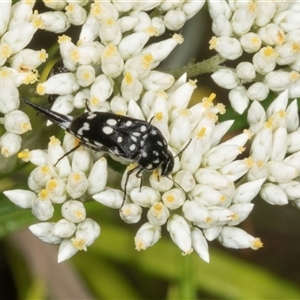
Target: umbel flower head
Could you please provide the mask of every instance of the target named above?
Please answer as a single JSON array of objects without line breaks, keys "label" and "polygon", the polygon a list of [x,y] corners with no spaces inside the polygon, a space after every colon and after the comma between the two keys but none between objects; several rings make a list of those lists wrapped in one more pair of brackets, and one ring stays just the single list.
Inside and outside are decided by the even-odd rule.
[{"label": "umbel flower head", "polygon": [[[262,246],[260,240],[251,236],[242,230],[234,227],[247,218],[253,207],[251,201],[258,193],[263,183],[261,179],[254,180],[251,184],[242,184],[238,189],[234,183],[245,175],[251,167],[252,159],[235,160],[244,150],[244,146],[251,136],[250,130],[222,143],[220,141],[234,121],[217,122],[219,113],[225,113],[223,105],[213,105],[215,94],[188,108],[189,101],[196,85],[194,81],[186,81],[186,76],[182,76],[167,91],[152,93],[153,101],[148,101],[149,91],[142,97],[140,105],[133,101],[129,102],[132,107],[128,115],[134,118],[148,120],[162,132],[175,158],[175,165],[170,177],[161,177],[159,169],[150,174],[149,182],[144,181],[140,188],[140,179],[132,173],[126,184],[126,200],[123,205],[124,190],[127,174],[134,166],[128,165],[118,188],[110,188],[107,160],[102,152],[96,152],[84,147],[77,148],[69,157],[63,155],[76,146],[76,138],[66,133],[62,147],[56,138],[51,138],[47,151],[38,150],[24,151],[18,155],[23,159],[31,162],[37,166],[29,175],[28,184],[31,191],[17,190],[5,191],[6,197],[23,208],[31,208],[33,214],[42,221],[47,221],[52,217],[55,204],[61,204],[62,219],[56,223],[43,222],[30,227],[31,232],[47,243],[60,243],[59,261],[69,258],[79,250],[86,249],[100,233],[100,229],[96,222],[86,218],[83,199],[91,198],[111,208],[120,209],[120,217],[129,224],[140,222],[143,210],[146,210],[147,222],[142,224],[135,237],[136,250],[142,250],[154,245],[160,239],[162,226],[166,226],[174,243],[179,247],[183,254],[188,254],[195,250],[202,259],[209,262],[208,241],[217,239],[225,246],[235,248],[250,248],[257,249]],[[119,159],[114,155],[110,155],[114,159]]]},{"label": "umbel flower head", "polygon": [[[4,21],[0,25],[0,112],[5,116],[0,120],[6,130],[0,139],[1,153],[6,157],[16,154],[24,161],[32,163],[35,167],[28,177],[28,190],[15,189],[3,192],[11,201],[22,208],[29,209],[40,222],[29,227],[31,232],[46,243],[59,244],[58,261],[64,261],[80,250],[86,250],[100,235],[100,226],[87,215],[85,202],[94,200],[110,208],[119,210],[120,218],[128,224],[141,223],[134,240],[137,251],[147,249],[159,241],[163,227],[167,229],[172,240],[185,256],[194,250],[204,261],[209,262],[208,241],[218,240],[225,247],[258,249],[263,246],[260,239],[252,236],[237,226],[248,217],[254,206],[252,200],[258,195],[268,203],[282,205],[290,202],[299,208],[299,125],[297,101],[288,104],[288,97],[298,95],[298,78],[296,73],[286,74],[286,70],[275,71],[276,65],[285,65],[297,72],[297,21],[293,13],[293,4],[268,2],[271,14],[263,15],[263,3],[244,3],[221,1],[215,6],[212,1],[208,1],[215,36],[209,44],[225,59],[234,60],[245,52],[254,53],[252,62],[243,62],[235,69],[221,68],[211,76],[219,85],[231,90],[229,98],[234,109],[241,113],[248,107],[249,99],[253,100],[248,112],[247,121],[250,127],[228,140],[225,136],[235,120],[219,121],[219,115],[226,113],[223,104],[214,104],[215,94],[189,104],[197,81],[188,80],[186,74],[176,80],[172,75],[159,71],[155,68],[184,40],[180,34],[166,35],[166,30],[178,30],[203,7],[204,1],[99,1],[79,1],[43,1],[52,10],[41,14],[33,10],[35,1],[0,2],[0,11]],[[175,163],[167,177],[162,174],[162,164],[152,172],[134,173],[137,160],[131,157],[129,163],[116,152],[100,151],[83,146],[90,144],[86,134],[94,129],[89,120],[76,132],[66,133],[62,142],[54,136],[50,137],[48,149],[21,150],[21,134],[31,129],[29,117],[19,109],[19,85],[32,84],[38,79],[37,69],[47,58],[47,53],[26,48],[37,30],[46,30],[61,34],[58,39],[61,61],[52,71],[48,79],[36,86],[37,95],[48,95],[54,113],[64,116],[68,121],[76,120],[74,109],[91,110],[91,119],[98,112],[108,112],[116,116],[129,115],[138,125],[141,120],[156,127],[161,133]],[[281,93],[266,110],[257,102],[266,98],[270,90]],[[82,26],[77,43],[63,33],[72,25]],[[111,159],[127,167],[119,178],[111,175]],[[112,118],[106,127],[97,128],[99,134],[110,135],[114,122]],[[283,7],[291,7],[289,22],[284,22]],[[252,141],[249,157],[241,156],[250,140]],[[255,83],[246,91],[244,86],[260,76],[264,79]],[[61,218],[53,222],[54,210],[61,209]],[[276,86],[279,77],[285,79],[280,87]],[[154,143],[146,146],[155,154]],[[158,36],[162,38],[158,43],[151,38]],[[138,140],[133,131],[132,141]],[[80,145],[76,133],[84,143]],[[295,53],[290,55],[288,49],[293,49]],[[258,27],[257,33],[249,31]],[[149,14],[154,9],[156,14]]]}]

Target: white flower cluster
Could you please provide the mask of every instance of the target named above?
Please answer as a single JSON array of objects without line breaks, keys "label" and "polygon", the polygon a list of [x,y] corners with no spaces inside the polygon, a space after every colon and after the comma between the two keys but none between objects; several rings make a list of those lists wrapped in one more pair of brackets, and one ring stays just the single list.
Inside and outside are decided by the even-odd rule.
[{"label": "white flower cluster", "polygon": [[298,107],[296,99],[288,105],[288,90],[278,96],[272,103],[266,112],[258,101],[254,101],[248,112],[248,121],[251,131],[256,134],[251,147],[252,166],[247,174],[247,180],[251,181],[262,179],[264,183],[260,192],[261,198],[273,205],[284,205],[289,202],[300,209],[300,185],[299,181],[300,167],[299,159],[300,157],[300,139]]},{"label": "white flower cluster", "polygon": [[[230,89],[230,99],[234,109],[241,113],[247,108],[250,99],[254,100],[248,112],[249,129],[225,142],[220,142],[234,121],[218,122],[218,115],[226,112],[222,104],[213,105],[214,94],[189,108],[189,103],[196,84],[182,75],[176,82],[171,75],[154,70],[184,38],[177,34],[158,42],[151,41],[152,36],[161,36],[166,29],[177,30],[203,7],[204,1],[191,0],[181,1],[58,1],[44,0],[45,5],[54,10],[43,14],[33,11],[35,1],[9,2],[0,2],[1,21],[0,26],[0,88],[0,112],[5,115],[1,120],[7,132],[0,139],[1,153],[6,157],[19,152],[21,145],[20,135],[31,128],[29,118],[19,110],[19,85],[36,82],[37,76],[36,68],[47,58],[47,52],[25,49],[37,28],[62,33],[72,25],[82,26],[77,44],[64,34],[58,40],[64,70],[54,73],[44,82],[37,84],[38,95],[55,95],[52,110],[67,115],[76,108],[82,109],[88,107],[93,111],[110,112],[150,122],[161,131],[174,158],[174,167],[170,176],[161,176],[159,168],[146,177],[141,188],[141,178],[130,173],[137,165],[129,164],[117,184],[106,159],[107,154],[78,146],[78,141],[72,134],[66,134],[62,144],[56,137],[51,137],[47,150],[24,150],[17,155],[36,166],[28,178],[29,191],[17,189],[3,192],[11,201],[20,207],[30,209],[40,223],[30,226],[32,233],[45,242],[59,245],[58,261],[64,261],[80,250],[86,250],[100,234],[100,226],[86,215],[85,202],[92,199],[111,208],[118,209],[122,221],[131,224],[139,222],[144,214],[147,219],[137,232],[135,242],[137,250],[147,249],[160,240],[162,227],[166,226],[172,240],[184,254],[189,254],[194,250],[204,261],[209,262],[208,241],[217,240],[227,248],[262,248],[262,242],[236,226],[246,219],[253,209],[252,201],[258,194],[268,203],[282,205],[290,202],[300,208],[299,194],[300,146],[298,108],[296,100],[288,106],[288,98],[298,96],[297,56],[298,5],[286,2],[263,1],[208,1],[210,14],[213,20],[213,31],[218,36],[211,39],[211,47],[230,60],[237,59],[245,52],[254,53],[252,62],[242,62],[233,70],[221,68],[212,78],[223,87]],[[258,101],[265,99],[270,90],[283,91],[265,111]],[[239,158],[246,144],[254,136],[249,158]],[[56,206],[61,206],[61,219],[57,222],[51,222]],[[243,85],[259,77],[264,79],[251,85],[247,90]],[[285,72],[291,76],[285,81],[275,77]],[[115,160],[127,164],[115,155],[109,154]],[[155,10],[155,14],[148,15],[148,10]],[[278,65],[285,66],[284,70],[278,69]],[[277,80],[281,85],[276,87]]]},{"label": "white flower cluster", "polygon": [[[210,49],[214,49],[223,57],[229,60],[241,59],[235,69],[221,68],[212,75],[212,79],[220,86],[230,90],[229,97],[232,107],[239,113],[243,113],[248,106],[250,100],[262,101],[267,98],[269,91],[280,92],[288,89],[290,98],[296,98],[300,96],[300,17],[300,7],[297,1],[221,1],[208,0],[209,12],[213,21],[212,28],[215,35],[210,42]],[[243,54],[251,55],[251,61],[244,61]]]}]

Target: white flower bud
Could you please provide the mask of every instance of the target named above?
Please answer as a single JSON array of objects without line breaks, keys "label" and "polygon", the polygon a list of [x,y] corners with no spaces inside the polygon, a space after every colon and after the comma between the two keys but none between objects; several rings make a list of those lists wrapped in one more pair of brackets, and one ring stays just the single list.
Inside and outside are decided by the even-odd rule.
[{"label": "white flower bud", "polygon": [[170,133],[170,138],[169,145],[176,149],[180,149],[189,141],[190,137],[191,129],[191,125],[189,117],[189,113],[187,109],[183,109],[178,116],[171,124],[169,127]]},{"label": "white flower bud", "polygon": [[29,226],[29,230],[37,237],[44,242],[50,244],[58,244],[61,242],[61,238],[54,236],[52,232],[55,223],[45,222],[41,223],[39,223]]},{"label": "white flower bud", "polygon": [[216,189],[221,189],[225,188],[230,184],[226,178],[226,177],[221,174],[217,171],[212,169],[206,168],[200,168],[194,175],[195,178],[197,182],[201,184],[208,185]]},{"label": "white flower bud", "polygon": [[[114,0],[112,1],[114,5],[119,12],[127,12],[131,10],[135,4],[134,2],[119,0]],[[121,17],[120,19],[122,19]]]},{"label": "white flower bud", "polygon": [[[178,171],[174,177],[174,180],[186,193],[191,191],[195,186],[195,180],[191,172],[184,170],[180,170],[179,173]],[[198,153],[197,154],[198,156]]]},{"label": "white flower bud", "polygon": [[112,45],[117,46],[120,42],[122,39],[122,35],[121,30],[117,21],[111,18],[107,18],[102,21],[101,26],[99,32],[100,39],[103,44],[106,45]]},{"label": "white flower bud", "polygon": [[205,185],[197,184],[190,194],[193,200],[202,206],[206,206],[206,207],[218,205],[219,206],[224,203],[229,202],[226,199],[225,195],[224,195],[219,191],[207,185]]},{"label": "white flower bud", "polygon": [[162,197],[162,200],[164,204],[168,209],[173,209],[171,210],[177,209],[182,206],[185,200],[185,195],[181,190],[177,188],[174,188],[164,193]]},{"label": "white flower bud", "polygon": [[145,250],[150,247],[152,246],[160,239],[161,235],[161,227],[159,226],[154,226],[148,222],[144,224],[143,224],[137,232],[135,238],[135,242],[136,250],[140,251],[141,250]]},{"label": "white flower bud", "polygon": [[[197,137],[193,138],[188,146],[183,152],[181,156],[181,161],[180,159],[181,167],[182,169],[188,171],[192,174],[196,172],[198,170],[202,160],[203,147],[203,143],[202,139]],[[193,154],[197,153],[197,155],[196,156]]]},{"label": "white flower bud", "polygon": [[235,160],[225,165],[219,169],[219,172],[224,175],[231,181],[233,182],[237,180],[243,176],[248,171],[250,166],[249,165],[247,161],[248,160]]},{"label": "white flower bud", "polygon": [[245,52],[250,53],[254,53],[258,51],[261,47],[262,43],[260,36],[258,34],[251,32],[241,35],[240,42]]},{"label": "white flower bud", "polygon": [[223,36],[230,37],[232,34],[232,28],[231,24],[227,18],[222,14],[219,15],[213,19],[212,30],[215,35],[221,37],[219,36]]},{"label": "white flower bud", "polygon": [[169,231],[172,241],[183,251],[183,255],[185,255],[189,254],[193,251],[192,247],[191,230],[187,222],[182,216],[174,214],[169,219],[167,225],[167,230]]},{"label": "white flower bud", "polygon": [[247,203],[252,201],[257,195],[261,189],[263,182],[264,184],[265,179],[258,179],[256,180],[247,182],[240,185],[235,189],[235,192],[233,197],[232,200],[233,203]]},{"label": "white flower bud", "polygon": [[208,5],[209,13],[212,19],[214,19],[218,17],[220,15],[224,15],[229,21],[230,17],[231,19],[232,13],[231,9],[228,4],[225,0],[221,0],[217,2],[216,2],[213,0],[208,0]]},{"label": "white flower bud", "polygon": [[120,210],[120,216],[123,221],[129,224],[133,224],[137,223],[141,219],[142,213],[142,208],[138,204],[132,203],[125,203]]},{"label": "white flower bud", "polygon": [[209,40],[210,45],[209,49],[211,50],[213,49],[215,50],[223,57],[230,60],[234,60],[241,56],[243,52],[240,42],[235,38],[223,36],[219,37],[212,37],[210,41]]},{"label": "white flower bud", "polygon": [[251,147],[250,154],[254,161],[258,161],[267,162],[269,158],[271,150],[272,144],[272,132],[271,128],[265,127],[260,131],[258,132],[253,141]]},{"label": "white flower bud", "polygon": [[160,175],[155,171],[150,175],[149,180],[150,184],[152,187],[154,189],[160,192],[164,192],[169,190],[172,188],[173,184],[172,180],[171,180],[167,177],[163,176],[165,177],[158,176]]},{"label": "white flower bud", "polygon": [[273,138],[272,147],[270,155],[270,160],[281,161],[285,158],[286,153],[287,149],[287,129],[283,127],[279,127],[275,129],[273,133]]},{"label": "white flower bud", "polygon": [[76,76],[72,73],[61,73],[48,78],[45,82],[38,84],[36,92],[40,95],[49,94],[53,94],[64,95],[73,93],[77,91],[80,87],[77,80]]},{"label": "white flower bud", "polygon": [[43,1],[45,6],[50,8],[54,10],[62,10],[66,7],[67,3],[67,1],[65,0],[57,1],[49,0],[47,1]]},{"label": "white flower bud", "polygon": [[50,138],[50,141],[48,145],[48,159],[50,164],[55,165],[58,170],[58,175],[62,178],[68,177],[71,172],[71,167],[69,162],[68,157],[64,156],[65,152],[60,144],[60,141],[53,136],[53,137]]},{"label": "white flower bud", "polygon": [[267,85],[261,82],[254,82],[247,90],[247,91],[246,95],[252,100],[262,101],[266,99],[269,94],[269,89]]},{"label": "white flower bud", "polygon": [[248,111],[247,117],[247,121],[250,126],[251,133],[252,132],[256,134],[263,128],[264,125],[263,125],[266,121],[266,113],[264,109],[261,104],[257,101],[254,101],[251,105]]},{"label": "white flower bud", "polygon": [[57,224],[56,222],[52,230],[52,233],[53,235],[62,239],[65,238],[69,238],[75,233],[76,229],[76,225],[72,222],[68,220],[64,219],[62,219],[57,222]]},{"label": "white flower bud", "polygon": [[197,12],[199,12],[205,3],[205,0],[191,0],[183,2],[182,7],[181,6],[182,11],[186,14],[187,18],[187,20],[191,19]]},{"label": "white flower bud", "polygon": [[233,30],[236,34],[241,36],[242,35],[250,31],[251,28],[253,24],[254,20],[256,16],[257,10],[254,4],[250,4],[248,5],[246,4],[241,7],[235,11],[231,19],[232,26]]},{"label": "white flower bud", "polygon": [[[4,78],[5,75],[1,74],[1,71],[0,74],[0,91],[1,89],[0,98],[0,111],[2,114],[6,114],[13,111],[18,109],[20,104],[19,97],[19,92],[12,78]],[[5,70],[2,71],[5,73]]]},{"label": "white flower bud", "polygon": [[258,2],[256,3],[257,7],[257,13],[255,21],[255,24],[259,26],[259,27],[264,26],[269,23],[270,23],[272,18],[276,12],[276,7],[277,3],[273,2],[269,2],[261,1],[263,2]]},{"label": "white flower bud", "polygon": [[69,175],[66,187],[66,189],[69,195],[74,199],[76,199],[84,195],[88,187],[88,181],[84,173],[79,171],[77,172],[73,172]]},{"label": "white flower bud", "polygon": [[48,12],[44,12],[39,15],[42,20],[44,24],[44,30],[49,31],[56,33],[61,33],[66,31],[70,26],[71,25],[65,13],[64,13],[60,11],[50,11]]},{"label": "white flower bud", "polygon": [[261,48],[257,53],[255,53],[252,59],[253,64],[257,72],[263,75],[264,75],[274,70],[276,66],[276,60],[278,55],[275,50],[272,47],[269,46]]},{"label": "white flower bud", "polygon": [[270,23],[263,27],[259,28],[258,33],[264,43],[265,44],[271,46],[281,45],[283,43],[285,39],[285,35],[283,31],[278,25]]},{"label": "white flower bud", "polygon": [[47,199],[36,198],[33,202],[32,205],[31,211],[34,216],[38,219],[44,221],[49,219],[52,218],[52,217],[54,213],[54,208],[49,198]]},{"label": "white flower bud", "polygon": [[[296,98],[300,97],[300,79],[297,80],[293,81],[292,81],[290,85],[289,86],[288,93],[289,91],[289,98]],[[293,71],[292,73],[294,73]]]},{"label": "white flower bud", "polygon": [[222,229],[222,227],[210,227],[212,228],[202,229],[202,230],[205,237],[208,241],[212,241],[216,239],[219,235]]},{"label": "white flower bud", "polygon": [[[78,240],[84,240],[86,246],[82,249],[86,251],[86,247],[89,246],[94,243],[95,240],[99,237],[101,230],[99,225],[93,220],[89,218],[88,218],[81,222],[77,225],[77,230],[75,235],[75,239]],[[72,239],[73,244],[75,244],[73,240]]]},{"label": "white flower bud", "polygon": [[246,92],[246,88],[243,86],[238,86],[235,88],[230,90],[229,95],[229,99],[232,107],[237,113],[242,114],[248,106],[249,102],[249,99]]},{"label": "white flower bud", "polygon": [[300,127],[299,129],[289,134],[288,133],[287,142],[287,153],[292,153],[296,152],[300,150]]},{"label": "white flower bud", "polygon": [[[110,104],[110,108],[111,112],[118,114],[125,115],[127,114],[128,106],[128,105],[125,99],[119,96],[115,96],[111,99]],[[133,102],[135,103],[134,100]]]},{"label": "white flower bud", "polygon": [[265,75],[264,82],[272,91],[274,91],[278,92],[283,91],[289,87],[289,85],[291,82],[290,72],[278,70],[278,71],[269,72],[269,73]]},{"label": "white flower bud", "polygon": [[250,81],[254,79],[256,75],[255,69],[252,63],[248,62],[242,62],[238,64],[236,68],[237,76],[241,79],[246,81]]},{"label": "white flower bud", "polygon": [[252,210],[254,206],[254,204],[250,203],[238,203],[240,204],[235,204],[230,206],[228,209],[233,212],[232,219],[229,223],[228,221],[228,225],[233,226],[235,226],[239,224],[245,220],[248,217]]},{"label": "white flower bud", "polygon": [[256,250],[262,247],[262,243],[261,243],[260,239],[256,238],[253,237],[240,228],[232,227],[227,227],[227,226],[222,229],[220,234],[218,238],[218,241],[224,246],[229,248],[238,249],[251,248],[254,250]]},{"label": "white flower bud", "polygon": [[122,97],[127,100],[132,100],[136,101],[138,100],[143,89],[143,85],[142,84],[134,74],[130,73],[131,72],[126,72],[121,84],[121,89]]},{"label": "white flower bud", "polygon": [[174,82],[174,78],[171,74],[164,73],[157,71],[150,71],[150,72],[147,76],[142,79],[141,80],[145,90],[150,90],[159,91],[168,89]]},{"label": "white flower bud", "polygon": [[151,44],[143,49],[142,53],[151,53],[153,57],[153,63],[152,68],[154,68],[159,65],[160,62],[166,58],[175,47],[183,42],[183,38],[181,35],[175,34],[171,38],[164,40],[163,41]]},{"label": "white flower bud", "polygon": [[52,179],[48,181],[46,185],[46,189],[48,192],[48,196],[50,200],[54,203],[63,203],[66,199],[67,195],[66,194],[66,185],[64,181],[60,179]]},{"label": "white flower bud", "polygon": [[186,16],[184,12],[180,10],[168,10],[164,17],[164,21],[165,25],[169,30],[176,31],[183,27],[186,21]]},{"label": "white flower bud", "polygon": [[0,35],[1,37],[6,30],[7,30],[7,26],[9,22],[10,18],[11,5],[11,1],[1,1],[0,4]]},{"label": "white flower bud", "polygon": [[29,117],[23,112],[19,110],[15,110],[5,115],[4,120],[4,126],[6,130],[6,131],[17,134],[22,134],[28,131],[29,130],[31,130],[31,126]]},{"label": "white flower bud", "polygon": [[72,163],[72,168],[73,172],[82,172],[84,173],[89,172],[92,165],[93,164],[92,159],[90,153],[86,147],[80,147],[73,152]]},{"label": "white flower bud", "polygon": [[74,255],[78,252],[78,249],[75,247],[70,239],[64,239],[61,243],[59,247],[58,254],[58,263],[62,262],[68,259]]},{"label": "white flower bud", "polygon": [[69,200],[62,205],[61,209],[61,213],[64,218],[74,223],[79,223],[86,219],[86,211],[84,206],[82,202],[74,200]]},{"label": "white flower bud", "polygon": [[299,123],[298,106],[296,98],[295,100],[290,103],[287,109],[287,114],[286,118],[287,124],[287,130],[288,132],[292,132],[296,131],[299,127]]},{"label": "white flower bud", "polygon": [[270,161],[267,163],[268,173],[268,179],[272,182],[287,182],[294,179],[298,176],[299,176],[299,172],[296,167],[281,161]]},{"label": "white flower bud", "polygon": [[101,61],[101,57],[102,53],[104,50],[104,46],[95,40],[94,42],[86,42],[73,49],[70,53],[73,63],[77,63],[83,65],[96,65],[100,63]]},{"label": "white flower bud", "polygon": [[162,202],[157,202],[159,203],[156,203],[149,209],[147,214],[147,218],[150,223],[155,226],[161,226],[166,223],[170,214],[168,208],[165,206],[164,206]]},{"label": "white flower bud", "polygon": [[86,20],[87,14],[86,10],[80,5],[75,3],[69,3],[69,5],[65,7],[66,13],[67,18],[68,16],[68,21],[72,24],[76,26],[82,25],[84,24]]},{"label": "white flower bud", "polygon": [[92,195],[100,192],[103,191],[106,185],[107,181],[108,174],[107,167],[107,163],[106,159],[103,157],[99,159],[94,163],[94,164],[88,178],[88,185],[89,183],[88,189],[88,193]]},{"label": "white flower bud", "polygon": [[122,39],[118,46],[118,49],[124,60],[126,60],[130,58],[139,54],[149,40],[150,36],[148,33],[142,32],[136,32],[127,36]]},{"label": "white flower bud", "polygon": [[234,70],[226,69],[220,69],[212,74],[211,76],[215,83],[222,87],[226,89],[233,89],[237,87],[240,83],[240,81],[235,71]]},{"label": "white flower bud", "polygon": [[12,53],[16,53],[20,51],[25,48],[32,39],[34,34],[37,30],[40,27],[38,26],[42,27],[42,21],[38,16],[34,16],[31,22],[24,22],[20,24],[20,25],[12,29],[7,31],[1,38],[0,43],[4,43],[8,45],[9,46]]},{"label": "white flower bud", "polygon": [[154,189],[150,187],[146,186],[142,186],[141,190],[140,187],[133,188],[130,193],[130,197],[132,201],[140,206],[145,207],[150,207],[161,200],[160,193]]},{"label": "white flower bud", "polygon": [[184,214],[184,218],[192,222],[196,223],[198,227],[202,228],[206,228],[210,227],[211,219],[210,213],[209,213],[208,209],[201,204],[196,201],[186,200],[183,205],[182,210]]},{"label": "white flower bud", "polygon": [[16,69],[21,70],[31,70],[35,69],[39,66],[44,62],[45,62],[48,56],[48,55],[44,49],[37,51],[30,49],[25,49],[15,54],[11,59],[11,66]]},{"label": "white flower bud", "polygon": [[[90,98],[89,97],[90,90],[89,88],[86,88],[79,90],[74,97],[73,102],[75,108],[82,108],[86,107],[86,99]],[[78,81],[80,81],[79,78]]]},{"label": "white flower bud", "polygon": [[220,144],[215,147],[212,148],[204,154],[202,161],[202,165],[209,168],[218,169],[225,165],[226,165],[231,162],[240,154],[245,150],[241,147],[244,145],[236,145]]},{"label": "white flower bud", "polygon": [[78,45],[80,45],[87,42],[93,42],[98,36],[100,27],[100,23],[98,21],[93,15],[89,14],[87,17],[85,22],[83,23],[79,37]]},{"label": "white flower bud", "polygon": [[18,189],[14,189],[16,190],[11,190],[5,191],[3,192],[6,197],[12,202],[18,206],[25,209],[27,208],[31,208],[32,207],[32,203],[37,197],[35,193],[31,191]]},{"label": "white flower bud", "polygon": [[20,136],[19,135],[14,133],[7,132],[3,134],[0,139],[1,150],[1,154],[5,157],[9,157],[19,152],[21,145],[22,140]]},{"label": "white flower bud", "polygon": [[287,9],[287,10],[280,12],[276,13],[273,18],[274,23],[279,25],[285,33],[286,32],[287,32],[298,29],[300,28],[300,14],[299,10],[297,10]]},{"label": "white flower bud", "polygon": [[289,200],[299,200],[300,198],[300,183],[297,181],[289,181],[291,182],[283,183],[282,183],[278,185],[286,194]]},{"label": "white flower bud", "polygon": [[285,192],[278,186],[272,183],[268,183],[264,184],[259,193],[260,197],[268,203],[274,205],[284,205],[288,204],[288,198]]},{"label": "white flower bud", "polygon": [[77,68],[76,75],[78,82],[82,87],[86,87],[92,84],[95,80],[95,70],[92,66],[88,65],[82,65],[84,66],[80,66]]},{"label": "white flower bud", "polygon": [[101,204],[102,204],[111,208],[113,208],[120,209],[122,205],[123,201],[123,192],[119,190],[115,189],[109,189],[96,194],[91,197]]},{"label": "white flower bud", "polygon": [[121,55],[118,51],[116,46],[109,44],[103,51],[101,57],[101,66],[103,73],[110,77],[115,78],[119,76],[122,72],[124,67],[124,63],[123,59]]},{"label": "white flower bud", "polygon": [[202,232],[199,228],[197,228],[193,227],[191,233],[192,241],[192,245],[194,249],[201,259],[208,263],[209,263],[209,259],[208,244]]},{"label": "white flower bud", "polygon": [[90,89],[90,98],[89,96],[90,101],[89,106],[91,110],[95,110],[109,98],[112,93],[114,84],[113,80],[109,77],[103,74],[97,76],[95,80]]}]

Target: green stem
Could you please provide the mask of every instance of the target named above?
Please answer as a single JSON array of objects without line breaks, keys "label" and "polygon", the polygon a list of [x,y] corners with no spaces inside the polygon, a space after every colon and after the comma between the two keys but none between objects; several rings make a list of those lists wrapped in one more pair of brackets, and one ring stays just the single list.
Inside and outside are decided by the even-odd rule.
[{"label": "green stem", "polygon": [[197,299],[197,291],[195,283],[194,273],[192,259],[192,255],[188,255],[186,256],[181,258],[181,277],[179,285],[179,289],[180,299],[187,299],[191,300],[193,299]]},{"label": "green stem", "polygon": [[190,64],[181,68],[171,70],[171,71],[168,72],[173,75],[175,78],[179,78],[182,74],[187,73],[188,78],[195,77],[203,74],[210,73],[214,72],[222,68],[224,68],[225,67],[220,65],[226,61],[227,60],[218,54],[214,56],[204,61],[193,64]]}]

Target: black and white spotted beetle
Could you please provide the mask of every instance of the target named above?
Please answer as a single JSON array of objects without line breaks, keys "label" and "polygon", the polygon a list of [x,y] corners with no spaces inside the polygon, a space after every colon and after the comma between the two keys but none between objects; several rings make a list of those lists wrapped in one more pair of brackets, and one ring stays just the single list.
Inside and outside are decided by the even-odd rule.
[{"label": "black and white spotted beetle", "polygon": [[125,183],[124,194],[124,200],[126,196],[126,187],[129,177],[132,173],[136,173],[136,177],[141,177],[144,170],[151,171],[160,168],[161,172],[160,176],[168,176],[172,171],[174,167],[174,158],[168,147],[167,143],[160,130],[148,122],[130,117],[107,112],[97,112],[89,111],[81,114],[76,117],[61,114],[31,102],[25,99],[21,99],[27,104],[32,107],[45,116],[51,121],[70,133],[77,137],[80,141],[79,145],[69,151],[64,156],[68,155],[82,145],[97,151],[102,151],[111,153],[128,161],[135,162],[139,165],[128,172]]}]

